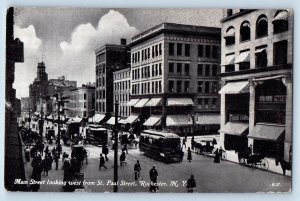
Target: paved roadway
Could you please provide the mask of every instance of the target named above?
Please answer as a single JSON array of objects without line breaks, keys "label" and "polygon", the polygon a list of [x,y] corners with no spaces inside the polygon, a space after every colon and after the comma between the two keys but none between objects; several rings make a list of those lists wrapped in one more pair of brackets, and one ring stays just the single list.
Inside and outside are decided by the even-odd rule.
[{"label": "paved roadway", "polygon": [[[144,156],[138,149],[130,149],[126,159],[128,164],[123,167],[119,167],[119,181],[127,182],[126,185],[119,185],[119,192],[148,192],[149,186],[142,186],[140,182],[149,182],[149,171],[155,163],[159,174],[158,181],[163,182],[158,192],[186,192],[186,187],[181,184],[189,178],[191,174],[194,174],[197,186],[196,192],[281,192],[285,192],[291,190],[291,177],[289,177],[243,166],[227,161],[223,161],[219,164],[213,163],[213,158],[206,156],[198,155],[193,153],[191,164],[186,159],[186,154],[185,154],[183,163],[167,164],[159,162]],[[98,170],[99,160],[99,155],[101,151],[101,147],[97,147],[92,145],[87,145],[87,148],[90,152],[88,165],[84,164],[82,171],[87,182],[95,182],[86,185],[86,191],[99,192],[113,192],[113,186],[108,184],[109,180],[113,180],[113,150],[109,151],[109,160],[106,164],[107,170]],[[63,170],[61,170],[61,160],[59,170],[49,170],[49,176],[42,176],[42,180],[50,180],[54,181],[63,179]],[[140,179],[136,183],[134,180],[133,167],[137,159],[139,160],[142,168]],[[48,191],[53,192],[58,191],[62,191],[62,186],[58,185],[51,185],[41,185],[40,191]],[[25,167],[28,174],[31,174],[32,169],[29,163],[25,163]],[[63,146],[63,151],[70,153],[70,148]],[[172,181],[177,182],[178,187],[170,185]],[[99,179],[105,185],[97,185]],[[53,167],[56,165],[53,162]]]}]

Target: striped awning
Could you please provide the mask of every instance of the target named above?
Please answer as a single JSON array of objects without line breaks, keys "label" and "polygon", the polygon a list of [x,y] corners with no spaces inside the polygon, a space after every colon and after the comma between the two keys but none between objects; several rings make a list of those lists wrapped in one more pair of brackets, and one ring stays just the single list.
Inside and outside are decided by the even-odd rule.
[{"label": "striped awning", "polygon": [[[115,119],[116,121],[115,117],[112,117],[105,123],[111,125],[115,125]],[[118,118],[118,121],[122,120],[120,119],[122,118]]]},{"label": "striped awning", "polygon": [[247,81],[243,81],[239,82],[230,82],[228,83],[223,87],[222,88],[219,92],[219,94],[233,94],[248,93],[249,91],[249,82]]},{"label": "striped awning", "polygon": [[187,115],[168,115],[166,119],[166,126],[185,126],[192,125],[192,123],[189,119],[189,116]]},{"label": "striped awning", "polygon": [[218,114],[205,114],[201,115],[198,115],[197,118],[196,124],[203,125],[220,125],[220,115]]},{"label": "striped awning", "polygon": [[125,105],[129,106],[133,106],[141,99],[132,99]]},{"label": "striped awning", "polygon": [[240,54],[237,58],[234,63],[237,63],[250,62],[250,51],[246,51],[241,53]]},{"label": "striped awning", "polygon": [[149,117],[143,125],[146,126],[157,126],[161,124],[161,120],[162,116],[160,115],[153,115]]},{"label": "striped awning", "polygon": [[283,125],[269,124],[257,123],[254,128],[251,134],[250,134],[246,137],[259,140],[276,141],[282,136],[285,130],[285,126]]},{"label": "striped awning", "polygon": [[225,126],[224,127],[220,129],[220,132],[228,134],[240,136],[246,135],[248,134],[247,130],[248,132],[249,125],[248,123],[236,122],[227,122]]},{"label": "striped awning", "polygon": [[150,107],[161,106],[162,104],[162,98],[152,98],[144,105]]},{"label": "striped awning", "polygon": [[134,106],[134,107],[139,108],[145,107],[146,103],[150,100],[147,98],[143,99],[140,99]]},{"label": "striped awning", "polygon": [[138,119],[138,115],[131,115],[124,121],[127,123],[131,124],[137,121]]},{"label": "striped awning", "polygon": [[167,101],[167,106],[193,106],[194,104],[193,100],[190,98],[168,98]]}]

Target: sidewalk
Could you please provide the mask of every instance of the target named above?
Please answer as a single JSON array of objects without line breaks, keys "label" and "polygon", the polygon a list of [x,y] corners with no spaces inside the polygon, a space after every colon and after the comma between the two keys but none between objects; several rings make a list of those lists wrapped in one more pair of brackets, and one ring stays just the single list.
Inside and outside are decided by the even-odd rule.
[{"label": "sidewalk", "polygon": [[[283,175],[283,172],[280,165],[276,166],[274,158],[264,158],[268,160],[269,167],[267,171]],[[226,160],[232,162],[239,164],[238,155],[233,151],[226,151],[227,156]],[[214,137],[216,140],[218,144],[214,147],[220,147],[219,142],[219,135],[209,135],[205,136],[196,136],[195,139],[196,140],[210,139]],[[191,147],[191,138],[193,137],[189,137],[187,138],[186,147],[184,151],[185,152],[187,152],[187,148],[190,147]],[[291,171],[287,170],[286,172],[286,176],[291,176]],[[210,157],[214,157],[214,154],[203,154]],[[181,138],[181,142],[182,140],[184,138]],[[250,166],[249,168],[251,168]]]}]

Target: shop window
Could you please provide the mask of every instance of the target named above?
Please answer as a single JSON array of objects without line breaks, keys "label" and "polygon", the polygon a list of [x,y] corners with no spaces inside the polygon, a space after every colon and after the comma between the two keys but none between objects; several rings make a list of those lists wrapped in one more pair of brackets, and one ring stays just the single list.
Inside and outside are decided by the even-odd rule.
[{"label": "shop window", "polygon": [[256,28],[256,37],[258,38],[263,37],[268,35],[268,21],[266,16],[264,15],[263,15],[259,17],[257,21]]},{"label": "shop window", "polygon": [[250,23],[247,21],[246,21],[242,23],[240,29],[240,41],[242,42],[250,40]]},{"label": "shop window", "polygon": [[224,37],[226,46],[233,45],[235,44],[235,31],[234,27],[229,27],[226,32],[225,36]]},{"label": "shop window", "polygon": [[287,41],[285,40],[286,41],[282,41],[274,43],[274,47],[273,49],[274,53],[272,54],[274,54],[273,59],[274,57],[274,65],[279,65],[286,64],[287,62]]},{"label": "shop window", "polygon": [[281,33],[287,31],[288,31],[288,15],[289,15],[288,11],[284,10],[281,10],[277,11],[272,22],[273,24],[273,31],[276,35],[276,33]]}]

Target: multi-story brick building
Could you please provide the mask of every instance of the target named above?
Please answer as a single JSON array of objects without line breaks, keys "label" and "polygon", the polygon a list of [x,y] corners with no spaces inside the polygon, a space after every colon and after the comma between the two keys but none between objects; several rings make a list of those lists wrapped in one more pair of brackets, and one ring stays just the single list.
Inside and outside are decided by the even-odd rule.
[{"label": "multi-story brick building", "polygon": [[107,44],[99,48],[95,51],[96,57],[96,86],[95,84],[96,90],[96,99],[95,106],[96,114],[100,114],[103,119],[105,114],[109,118],[114,110],[114,103],[113,72],[119,70],[126,68],[130,66],[130,53],[129,48],[126,44],[126,39],[121,39],[121,45],[111,44]]},{"label": "multi-story brick building", "polygon": [[232,150],[239,151],[252,146],[253,152],[263,154],[271,158],[283,158],[288,162],[291,151],[292,127],[292,74],[293,52],[293,13],[289,10],[254,10],[226,9],[222,21],[222,61],[221,76],[223,88],[220,90],[221,98],[221,142],[226,150]]},{"label": "multi-story brick building", "polygon": [[130,68],[126,68],[121,70],[113,72],[114,84],[114,104],[116,101],[117,100],[119,104],[119,116],[122,117],[126,117],[130,116],[130,106],[127,106],[127,104],[130,100],[130,81],[131,79],[130,74],[131,70]]},{"label": "multi-story brick building", "polygon": [[211,122],[201,122],[196,119],[195,123],[201,125],[198,129],[201,133],[208,132],[217,132],[218,128],[219,110],[219,97],[218,93],[219,85],[218,75],[220,64],[220,28],[176,24],[170,23],[162,23],[144,32],[133,37],[131,44],[131,101],[127,104],[132,107],[132,116],[140,116],[140,122],[147,126],[151,126],[181,128],[185,126],[191,129],[192,122],[188,117],[198,114],[198,120],[204,120],[209,117],[215,121]]}]

